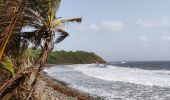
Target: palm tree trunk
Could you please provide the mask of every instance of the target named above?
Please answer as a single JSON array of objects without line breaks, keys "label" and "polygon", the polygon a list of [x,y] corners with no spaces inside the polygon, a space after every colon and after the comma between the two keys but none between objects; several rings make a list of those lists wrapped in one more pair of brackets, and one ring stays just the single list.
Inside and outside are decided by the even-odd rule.
[{"label": "palm tree trunk", "polygon": [[[34,66],[24,66],[29,64],[28,63],[24,64],[21,66],[23,69],[23,66],[25,71],[24,71],[19,74],[20,76],[16,79],[11,82],[8,83],[12,83],[7,87],[9,87],[13,86],[13,89],[11,92],[11,90],[9,91],[0,98],[0,99],[5,100],[13,99],[22,100],[28,100],[26,99],[32,100],[39,99],[37,98],[38,94],[34,93],[36,89],[36,87],[38,83],[39,77],[40,79],[41,72],[46,62],[48,55],[50,49],[49,49],[51,45],[50,45],[52,42],[48,40],[49,41],[46,41],[43,49],[37,64]],[[14,85],[16,86],[14,86],[12,85],[14,84],[13,83],[18,83]],[[3,91],[9,90],[8,89],[9,88],[6,88],[6,90]]]},{"label": "palm tree trunk", "polygon": [[30,97],[34,97],[35,100],[36,96],[37,95],[39,94],[34,93],[40,77],[41,73],[42,69],[43,71],[43,67],[44,67],[47,60],[48,54],[51,47],[50,48],[51,44],[51,41],[53,40],[48,40],[50,39],[46,40],[45,45],[44,43],[44,47],[40,56],[40,60],[39,58],[37,65],[36,63],[35,70],[34,71],[30,73],[29,77],[27,78],[26,79],[24,83],[24,86],[26,82],[27,84],[27,85],[23,87],[27,87],[27,89],[31,90],[28,92],[30,92],[28,96],[27,94],[27,98]]}]

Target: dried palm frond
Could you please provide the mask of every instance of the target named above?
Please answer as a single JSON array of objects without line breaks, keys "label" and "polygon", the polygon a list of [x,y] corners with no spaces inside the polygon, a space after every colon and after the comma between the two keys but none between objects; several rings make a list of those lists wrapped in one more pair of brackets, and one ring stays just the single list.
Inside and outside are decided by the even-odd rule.
[{"label": "dried palm frond", "polygon": [[82,19],[83,18],[71,18],[73,19],[69,19],[61,20],[61,23],[74,22],[81,23]]},{"label": "dried palm frond", "polygon": [[[21,20],[18,20],[22,18],[21,17],[20,15],[22,11],[24,8],[25,1],[17,0],[6,0],[5,4],[1,5],[0,14],[1,12],[0,25],[0,43],[1,41],[0,48],[0,60],[1,60],[5,50],[6,49],[10,47],[9,45],[13,45],[17,42],[12,41],[14,40],[11,41],[11,38],[15,37],[18,33],[19,35],[19,29],[20,29],[22,24]],[[15,50],[11,50],[11,53],[14,51]],[[8,50],[8,52],[9,54],[10,50]],[[9,44],[8,46],[6,45]],[[12,36],[14,37],[11,37]],[[10,42],[12,43],[9,43]]]},{"label": "dried palm frond", "polygon": [[[45,64],[47,59],[48,54],[52,48],[53,48],[55,43],[58,43],[64,40],[69,34],[69,33],[63,30],[62,27],[64,23],[72,22],[76,22],[80,23],[81,22],[81,18],[74,18],[70,19],[62,20],[56,17],[57,16],[57,12],[59,8],[61,0],[6,0],[5,4],[4,5],[0,5],[0,39],[0,61],[4,55],[6,55],[11,58],[16,56],[14,56],[14,54],[18,54],[28,48],[28,43],[32,43],[34,46],[36,48],[40,46],[42,47],[40,57],[34,67],[31,63],[30,66],[26,61],[22,60],[20,60],[24,62],[17,62],[24,68],[19,68],[18,72],[16,76],[10,80],[0,88],[0,93],[3,94],[5,90],[12,86],[10,85],[18,81],[18,79],[22,78],[27,79],[22,85],[29,87],[30,91],[25,90],[26,94],[31,94],[32,90],[31,87],[34,87],[39,76],[40,76],[40,72]],[[36,29],[32,31],[21,31],[21,28],[26,26],[33,27]],[[57,34],[61,35],[55,40],[54,41],[56,33]],[[8,66],[7,68],[12,72],[14,72],[14,71],[10,69],[12,68]],[[19,90],[24,94],[22,91],[23,87],[21,90],[19,87],[18,90]],[[35,77],[31,77],[32,74]]]}]

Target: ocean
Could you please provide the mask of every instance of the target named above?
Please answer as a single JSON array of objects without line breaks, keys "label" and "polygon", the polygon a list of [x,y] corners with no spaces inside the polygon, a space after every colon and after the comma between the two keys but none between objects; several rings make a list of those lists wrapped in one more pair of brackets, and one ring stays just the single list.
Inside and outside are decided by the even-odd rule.
[{"label": "ocean", "polygon": [[69,87],[73,88],[82,92],[87,93],[94,97],[100,96],[101,97],[105,100],[170,100],[170,61],[154,61],[150,62],[148,61],[146,62],[137,61],[133,62],[113,62],[106,64],[85,64],[63,65],[59,65],[44,69],[45,72],[51,77],[57,80],[62,81],[68,84]]}]

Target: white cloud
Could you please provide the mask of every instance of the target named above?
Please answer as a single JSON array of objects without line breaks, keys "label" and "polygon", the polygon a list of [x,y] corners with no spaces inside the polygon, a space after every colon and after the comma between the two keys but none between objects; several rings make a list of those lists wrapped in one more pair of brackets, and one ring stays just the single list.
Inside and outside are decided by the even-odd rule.
[{"label": "white cloud", "polygon": [[160,26],[163,27],[170,27],[170,19],[168,18],[164,18],[160,20]]},{"label": "white cloud", "polygon": [[114,32],[121,31],[124,29],[124,23],[120,21],[111,21],[105,20],[103,21],[99,24],[93,24],[86,26],[88,25],[84,26],[86,25],[80,25],[77,27],[78,31],[85,32],[93,32],[106,31],[110,31]]},{"label": "white cloud", "polygon": [[165,41],[170,41],[170,36],[162,36],[161,39]]},{"label": "white cloud", "polygon": [[147,37],[143,36],[139,36],[139,39],[144,42],[149,42],[149,39]]},{"label": "white cloud", "polygon": [[158,25],[158,23],[156,21],[152,20],[150,20],[138,19],[136,23],[140,26],[145,27],[157,27]]},{"label": "white cloud", "polygon": [[170,19],[169,18],[155,19],[146,19],[148,20],[140,18],[138,20],[137,18],[136,24],[142,27],[148,28],[152,28],[163,27],[170,27]]},{"label": "white cloud", "polygon": [[102,27],[108,30],[110,30],[114,32],[116,31],[120,31],[124,29],[124,23],[120,21],[112,21],[104,20],[102,23]]},{"label": "white cloud", "polygon": [[95,32],[99,31],[99,27],[97,25],[93,24],[91,25],[90,26],[90,30]]}]

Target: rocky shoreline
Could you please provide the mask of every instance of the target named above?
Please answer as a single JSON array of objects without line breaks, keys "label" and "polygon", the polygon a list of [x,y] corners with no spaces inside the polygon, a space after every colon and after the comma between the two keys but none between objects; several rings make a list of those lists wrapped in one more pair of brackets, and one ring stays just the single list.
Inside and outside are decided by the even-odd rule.
[{"label": "rocky shoreline", "polygon": [[[89,94],[78,91],[69,87],[68,86],[66,83],[56,80],[48,76],[47,76],[45,72],[42,72],[35,92],[36,92],[37,98],[38,96],[39,100],[103,100],[102,98],[97,96],[95,97],[90,96]],[[47,65],[49,67],[54,65]]]}]

